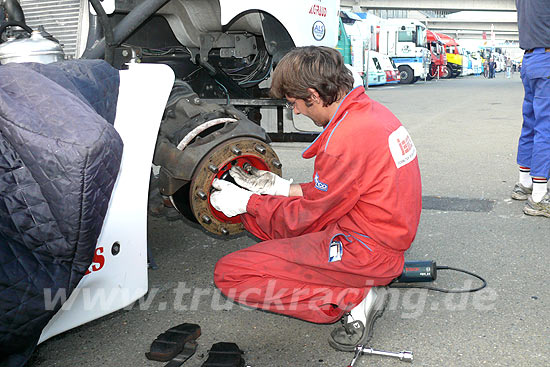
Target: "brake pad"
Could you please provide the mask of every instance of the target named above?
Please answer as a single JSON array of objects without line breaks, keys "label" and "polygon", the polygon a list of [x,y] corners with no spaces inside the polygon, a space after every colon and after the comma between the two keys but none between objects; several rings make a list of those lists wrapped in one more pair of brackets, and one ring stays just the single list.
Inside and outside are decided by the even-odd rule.
[{"label": "brake pad", "polygon": [[212,345],[207,359],[201,367],[245,367],[245,362],[242,356],[243,353],[235,343],[220,342]]},{"label": "brake pad", "polygon": [[196,351],[197,347],[197,344],[195,340],[193,340],[186,343],[181,353],[174,357],[171,361],[167,363],[164,367],[179,367],[189,359],[193,356]]},{"label": "brake pad", "polygon": [[184,323],[169,329],[157,337],[150,346],[150,351],[145,354],[148,359],[163,362],[169,361],[181,352],[187,342],[192,341],[200,337],[201,333],[200,325]]}]

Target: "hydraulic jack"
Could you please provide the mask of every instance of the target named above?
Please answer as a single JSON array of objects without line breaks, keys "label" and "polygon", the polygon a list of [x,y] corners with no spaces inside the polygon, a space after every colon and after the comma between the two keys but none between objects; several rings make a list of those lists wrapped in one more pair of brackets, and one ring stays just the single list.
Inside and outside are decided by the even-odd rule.
[{"label": "hydraulic jack", "polygon": [[347,367],[354,367],[356,363],[360,356],[364,354],[373,355],[378,355],[390,357],[397,358],[401,361],[408,362],[413,362],[413,353],[410,351],[404,351],[397,353],[378,350],[374,349],[360,345],[355,348],[355,354],[351,362]]}]

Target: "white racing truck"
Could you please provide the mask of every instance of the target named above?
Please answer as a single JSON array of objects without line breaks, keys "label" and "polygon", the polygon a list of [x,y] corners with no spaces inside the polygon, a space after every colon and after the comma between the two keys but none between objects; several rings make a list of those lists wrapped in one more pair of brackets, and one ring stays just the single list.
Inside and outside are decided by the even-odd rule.
[{"label": "white racing truck", "polygon": [[[209,192],[213,178],[223,178],[232,165],[251,166],[281,173],[281,164],[269,143],[273,140],[299,140],[303,138],[282,132],[283,101],[270,99],[268,94],[270,74],[281,58],[295,46],[318,45],[333,47],[337,44],[339,0],[239,0],[49,0],[11,0],[0,0],[0,20],[6,20],[0,28],[0,63],[33,61],[45,63],[74,58],[104,59],[120,70],[121,79],[115,126],[125,144],[121,169],[113,192],[92,265],[71,296],[42,332],[40,341],[129,305],[147,292],[147,254],[146,231],[147,199],[151,162],[160,167],[159,189],[184,216],[201,224],[206,231],[221,236],[235,234],[244,229],[238,219],[227,218],[209,204]],[[261,126],[261,109],[266,107],[277,109],[278,131],[270,137]],[[102,299],[91,307],[89,301]]]}]

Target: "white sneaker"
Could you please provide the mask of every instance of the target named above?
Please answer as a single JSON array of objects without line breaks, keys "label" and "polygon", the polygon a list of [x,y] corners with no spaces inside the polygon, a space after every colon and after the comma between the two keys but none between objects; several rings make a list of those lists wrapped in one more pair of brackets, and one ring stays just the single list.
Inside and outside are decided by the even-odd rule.
[{"label": "white sneaker", "polygon": [[329,337],[329,343],[334,349],[342,351],[354,351],[357,345],[364,345],[368,343],[372,337],[374,324],[377,319],[382,316],[387,303],[387,291],[386,287],[372,287],[366,297],[362,302],[352,309],[350,313],[344,316],[341,321],[342,325],[333,330]]}]

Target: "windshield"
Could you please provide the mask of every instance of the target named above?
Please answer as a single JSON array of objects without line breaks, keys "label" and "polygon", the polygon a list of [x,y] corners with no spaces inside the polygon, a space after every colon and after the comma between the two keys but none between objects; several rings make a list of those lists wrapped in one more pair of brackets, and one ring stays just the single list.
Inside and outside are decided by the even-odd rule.
[{"label": "windshield", "polygon": [[415,38],[415,32],[411,30],[400,30],[398,33],[398,41],[401,42],[414,42]]}]

